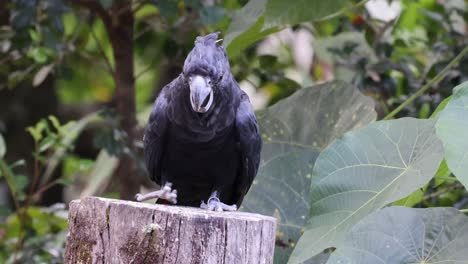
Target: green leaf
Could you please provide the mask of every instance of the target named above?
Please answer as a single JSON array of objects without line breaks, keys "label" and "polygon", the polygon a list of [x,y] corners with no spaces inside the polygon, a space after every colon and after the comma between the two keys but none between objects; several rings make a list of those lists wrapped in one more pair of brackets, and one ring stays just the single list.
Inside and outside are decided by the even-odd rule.
[{"label": "green leaf", "polygon": [[39,146],[39,151],[40,153],[45,151],[47,150],[56,144],[57,138],[55,136],[51,135],[48,136],[42,140]]},{"label": "green leaf", "polygon": [[78,173],[81,173],[89,171],[94,165],[95,162],[94,159],[89,159],[81,158],[77,156],[73,155],[69,155],[64,159],[63,164],[62,174],[66,177],[70,177]]},{"label": "green leaf", "polygon": [[389,207],[369,215],[353,228],[344,241],[340,244],[327,263],[355,263],[364,264],[387,263],[467,263],[468,255],[467,247],[468,243],[468,218],[457,210],[453,208],[436,208],[418,209],[402,207]]},{"label": "green leaf", "polygon": [[46,121],[42,119],[34,126],[27,127],[26,129],[31,135],[35,141],[35,142],[39,142],[42,139],[43,135],[43,131],[47,129],[48,126]]},{"label": "green leaf", "polygon": [[47,50],[44,48],[41,47],[30,50],[30,52],[28,52],[28,56],[34,59],[36,63],[37,63],[41,64],[46,62],[48,58],[47,54]]},{"label": "green leaf", "polygon": [[[427,188],[427,183],[424,187],[417,190],[408,196],[393,203],[394,206],[401,206],[412,207],[421,202]],[[443,183],[447,181],[453,182],[456,181],[456,177],[451,177],[451,172],[448,167],[446,163],[445,158],[441,163],[434,177],[434,187],[438,187]]]},{"label": "green leaf", "polygon": [[42,66],[39,70],[34,76],[33,81],[33,86],[38,86],[43,83],[43,82],[46,78],[52,71],[54,67],[54,64],[50,64],[48,65]]},{"label": "green leaf", "polygon": [[60,142],[59,141],[60,147],[56,148],[52,156],[48,159],[44,174],[41,180],[41,184],[48,182],[54,171],[62,160],[67,151],[73,143],[78,135],[91,123],[100,120],[99,111],[88,114],[76,122],[69,122],[61,127],[66,133],[64,132]]},{"label": "green leaf", "polygon": [[27,208],[27,212],[29,216],[34,221],[31,221],[31,226],[39,237],[48,234],[57,232],[59,230],[65,230],[67,226],[67,222],[66,219],[62,218],[50,213],[49,208],[45,208],[33,207],[31,206]]},{"label": "green leaf", "polygon": [[375,122],[357,131],[348,133],[341,139],[336,141],[321,153],[315,164],[312,176],[311,191],[311,217],[306,231],[299,241],[289,263],[302,263],[328,247],[336,247],[356,223],[367,215],[390,203],[407,196],[427,183],[434,175],[442,159],[443,153],[442,144],[435,134],[434,119],[425,119],[404,118],[395,120]]},{"label": "green leaf", "polygon": [[289,25],[293,25],[308,21],[316,21],[339,11],[348,2],[345,0],[330,0],[326,1],[320,0],[294,0],[290,1],[278,0],[268,0],[266,5],[265,18],[265,28],[270,28],[276,26]]},{"label": "green leaf", "polygon": [[417,2],[413,2],[415,3],[410,3],[405,6],[401,13],[397,23],[396,28],[413,29],[418,25],[417,21],[421,16],[420,12],[418,11],[421,7],[421,4]]},{"label": "green leaf", "polygon": [[437,171],[434,178],[435,182],[434,183],[434,187],[436,187],[440,185],[446,181],[453,181],[451,182],[458,180],[454,177],[450,175],[452,174],[450,170],[451,169],[449,169],[445,159],[441,162],[441,163],[438,170]]},{"label": "green leaf", "polygon": [[344,60],[353,55],[361,57],[365,57],[371,62],[376,62],[377,58],[373,49],[369,45],[366,40],[364,34],[359,32],[344,32],[335,36],[317,39],[314,43],[313,46],[316,53],[319,58],[329,63],[333,63]]},{"label": "green leaf", "polygon": [[[260,17],[260,18],[251,28],[246,31],[241,35],[232,40],[227,48],[226,48],[229,58],[232,58],[240,54],[242,50],[246,48],[255,42],[267,36],[280,30],[280,28],[276,27],[265,30],[261,30],[264,22],[264,17]],[[231,35],[227,35],[226,39],[230,39]],[[225,45],[224,41],[222,45]]]},{"label": "green leaf", "polygon": [[300,235],[307,220],[309,212],[310,183],[313,165],[318,154],[334,140],[346,132],[363,126],[375,120],[376,116],[372,99],[363,95],[354,87],[343,82],[333,82],[301,89],[292,95],[265,110],[259,111],[257,115],[263,140],[262,159],[259,172],[243,203],[243,210],[274,216],[278,219],[278,239],[283,241],[284,247],[278,247],[275,251],[275,263],[285,263],[289,254]]},{"label": "green leaf", "polygon": [[43,136],[39,133],[38,132],[34,127],[27,127],[26,129],[30,134],[36,142],[40,140],[40,137]]},{"label": "green leaf", "polygon": [[16,189],[18,192],[22,192],[26,187],[27,186],[29,181],[27,176],[22,175],[15,175],[14,177],[14,181]]},{"label": "green leaf", "polygon": [[0,133],[0,159],[1,159],[5,156],[6,152],[6,145],[3,137]]},{"label": "green leaf", "polygon": [[24,166],[26,163],[24,159],[21,159],[14,162],[15,163],[10,164],[10,168],[12,169],[17,167]]},{"label": "green leaf", "polygon": [[335,78],[341,80],[352,83],[356,77],[356,71],[354,63],[349,64],[348,62],[357,61],[364,58],[370,63],[377,63],[377,57],[374,51],[367,42],[363,33],[359,32],[344,32],[334,36],[316,39],[313,43],[313,46],[316,56],[329,64],[334,65],[333,69]]},{"label": "green leaf", "polygon": [[49,115],[48,118],[51,122],[55,129],[59,132],[61,131],[62,127],[60,124],[59,120],[54,116],[53,115]]},{"label": "green leaf", "polygon": [[98,155],[95,163],[90,174],[91,176],[82,189],[81,195],[86,196],[90,196],[98,194],[100,191],[102,192],[110,181],[113,174],[119,163],[119,159],[117,157],[110,155],[106,150],[101,150]]},{"label": "green leaf", "polygon": [[276,0],[250,0],[243,8],[236,12],[225,36],[223,44],[226,48],[230,58],[239,54],[241,50],[245,48],[268,35],[278,31],[282,28],[288,25],[294,25],[303,22],[317,20],[321,19],[340,10],[346,1],[344,0],[330,0],[325,2],[321,0],[294,0],[290,1]]},{"label": "green leaf", "polygon": [[439,104],[435,111],[431,114],[430,118],[437,118],[439,113],[443,110],[444,110],[449,101],[452,99],[452,96],[450,96],[446,98],[440,103]]},{"label": "green leaf", "polygon": [[30,36],[33,41],[33,42],[38,43],[42,40],[41,39],[40,32],[37,31],[33,29],[29,29],[29,31],[28,31]]},{"label": "green leaf", "polygon": [[425,191],[427,187],[428,186],[424,186],[423,188],[418,189],[408,196],[404,198],[392,203],[392,205],[397,206],[399,206],[412,207],[420,202],[424,196]]},{"label": "green leaf", "polygon": [[419,112],[419,118],[423,118],[422,119],[430,117],[429,116],[430,111],[430,107],[429,102],[428,104],[427,102],[422,104],[420,109]]},{"label": "green leaf", "polygon": [[262,30],[264,22],[264,18],[262,15],[265,10],[266,0],[259,0],[255,1],[250,1],[241,9],[234,13],[233,19],[227,32],[224,37],[223,44],[226,48],[228,54],[231,58],[236,56],[244,49],[256,41],[261,39],[271,33],[278,31],[280,29],[275,29],[264,31]]},{"label": "green leaf", "polygon": [[11,168],[4,160],[0,158],[0,177],[1,175],[4,179],[13,196],[16,196],[18,192],[17,189],[15,181],[15,176]]},{"label": "green leaf", "polygon": [[468,105],[468,82],[465,82],[454,88],[453,92],[453,96],[444,109],[439,113],[436,125],[437,136],[442,140],[444,148],[446,162],[449,168],[463,185],[468,189]]}]

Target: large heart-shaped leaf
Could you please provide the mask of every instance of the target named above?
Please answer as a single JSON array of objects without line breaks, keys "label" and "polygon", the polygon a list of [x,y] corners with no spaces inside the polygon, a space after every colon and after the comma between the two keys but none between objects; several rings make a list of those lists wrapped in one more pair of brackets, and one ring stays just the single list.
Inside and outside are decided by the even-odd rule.
[{"label": "large heart-shaped leaf", "polygon": [[263,140],[262,159],[259,172],[256,179],[243,204],[244,210],[253,212],[276,216],[279,220],[278,233],[278,246],[275,252],[276,256],[275,260],[279,263],[285,263],[307,220],[309,212],[309,198],[310,182],[313,165],[318,154],[336,138],[349,131],[365,125],[376,118],[372,99],[364,96],[355,88],[342,82],[334,82],[302,89],[271,107],[257,113]]},{"label": "large heart-shaped leaf", "polygon": [[370,215],[357,224],[348,235],[344,241],[340,244],[327,263],[348,263],[365,264],[386,263],[390,264],[397,263],[468,263],[468,218],[457,210],[453,208],[436,208],[418,209],[402,207],[389,207]]},{"label": "large heart-shaped leaf", "polygon": [[444,146],[445,156],[446,161],[449,168],[464,186],[468,189],[468,105],[468,82],[464,82],[464,83],[454,88],[452,98],[443,110],[439,113],[436,128],[437,134],[442,141]]},{"label": "large heart-shaped leaf", "polygon": [[367,215],[392,202],[405,197],[428,182],[434,175],[442,159],[442,144],[435,134],[434,119],[422,120],[411,118],[404,118],[396,120],[375,122],[357,131],[348,133],[341,139],[336,141],[321,153],[315,164],[312,177],[311,190],[311,217],[306,231],[299,241],[290,259],[290,263],[302,263],[326,248],[336,246],[356,223]]},{"label": "large heart-shaped leaf", "polygon": [[230,57],[237,55],[243,49],[258,40],[272,33],[276,32],[286,25],[294,25],[303,22],[321,19],[340,10],[346,2],[346,0],[331,0],[327,1],[317,0],[294,0],[290,1],[276,0],[250,0],[242,9],[235,13],[231,23],[224,39],[224,44]]},{"label": "large heart-shaped leaf", "polygon": [[[422,199],[426,190],[427,184],[426,186],[417,190],[408,196],[400,200],[393,203],[394,206],[397,205],[409,207],[412,207],[421,202]],[[451,172],[448,167],[445,158],[441,163],[434,177],[434,186],[436,187],[440,185],[444,182],[448,180],[454,180],[450,178]],[[453,96],[449,96],[439,103],[438,107],[434,111],[429,118],[437,119],[439,114],[446,106]]]},{"label": "large heart-shaped leaf", "polygon": [[276,32],[281,28],[277,27],[273,27],[265,29],[264,28],[265,17],[263,15],[266,9],[267,0],[253,0],[248,2],[245,6],[234,14],[233,19],[224,38],[223,44],[226,48],[229,57],[234,57],[240,53],[242,49],[272,33]]}]

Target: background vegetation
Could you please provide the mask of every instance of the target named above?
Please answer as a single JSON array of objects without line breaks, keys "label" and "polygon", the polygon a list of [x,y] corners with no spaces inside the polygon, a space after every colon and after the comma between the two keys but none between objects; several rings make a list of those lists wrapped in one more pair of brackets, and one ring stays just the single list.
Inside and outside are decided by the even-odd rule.
[{"label": "background vegetation", "polygon": [[161,88],[178,75],[196,36],[221,30],[235,77],[249,93],[256,108],[264,141],[261,170],[241,209],[276,216],[279,222],[275,263],[374,263],[467,261],[468,219],[463,215],[468,207],[468,168],[465,157],[468,149],[468,62],[467,3],[462,0],[353,1],[349,0],[310,1],[252,0],[161,1],[141,0],[13,0],[0,2],[0,263],[62,263],[66,230],[66,206],[70,200],[90,194],[130,200],[141,189],[156,188],[146,177],[142,160],[142,133],[152,102]]}]

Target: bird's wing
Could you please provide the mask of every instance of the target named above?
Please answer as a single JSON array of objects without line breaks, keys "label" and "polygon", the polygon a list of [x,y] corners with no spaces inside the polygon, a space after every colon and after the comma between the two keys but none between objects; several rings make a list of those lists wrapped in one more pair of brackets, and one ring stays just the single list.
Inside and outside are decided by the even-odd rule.
[{"label": "bird's wing", "polygon": [[155,102],[148,121],[145,131],[143,140],[144,144],[144,154],[146,166],[151,179],[161,185],[161,166],[165,140],[166,132],[168,125],[167,111],[168,107],[168,100],[166,96],[166,87],[163,88]]},{"label": "bird's wing", "polygon": [[236,128],[240,144],[241,158],[241,172],[237,181],[237,193],[238,195],[236,203],[239,206],[250,187],[257,173],[259,167],[262,142],[259,131],[259,127],[251,104],[247,95],[242,90],[240,104],[237,110],[236,117]]}]

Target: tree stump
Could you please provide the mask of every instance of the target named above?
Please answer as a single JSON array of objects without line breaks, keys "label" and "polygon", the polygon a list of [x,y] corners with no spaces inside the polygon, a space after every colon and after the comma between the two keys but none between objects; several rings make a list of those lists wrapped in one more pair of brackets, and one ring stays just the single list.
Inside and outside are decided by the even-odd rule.
[{"label": "tree stump", "polygon": [[89,197],[81,200],[75,200],[70,203],[69,218],[69,232],[67,238],[65,254],[65,263],[175,263],[179,264],[194,263],[253,263],[273,263],[273,258],[276,228],[276,222],[274,218],[255,214],[239,212],[212,212],[196,208],[151,204],[93,197]]}]

